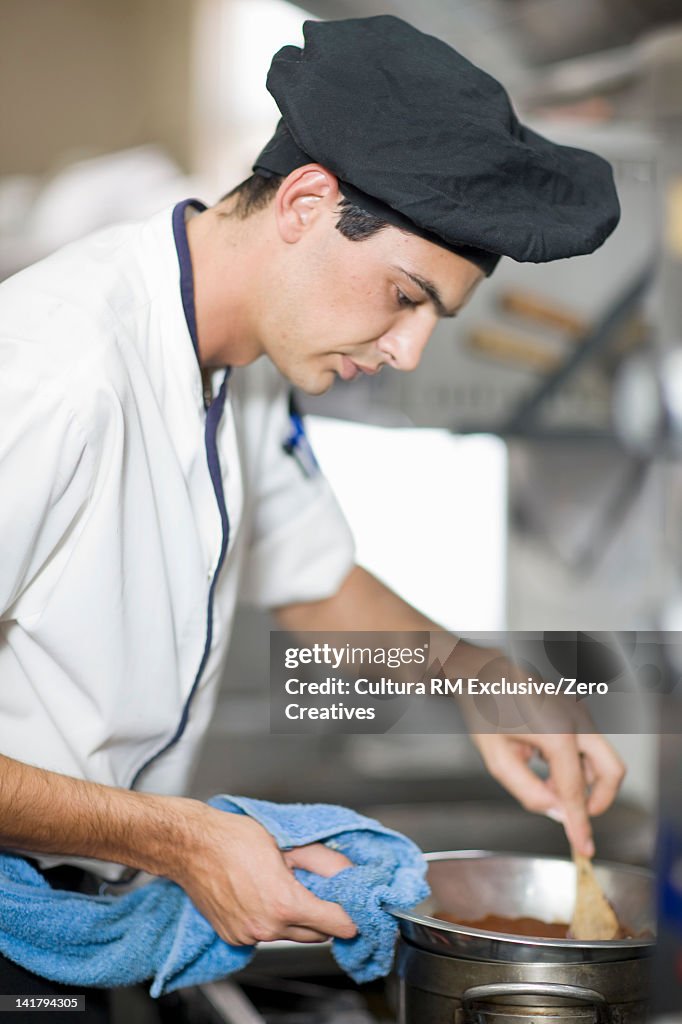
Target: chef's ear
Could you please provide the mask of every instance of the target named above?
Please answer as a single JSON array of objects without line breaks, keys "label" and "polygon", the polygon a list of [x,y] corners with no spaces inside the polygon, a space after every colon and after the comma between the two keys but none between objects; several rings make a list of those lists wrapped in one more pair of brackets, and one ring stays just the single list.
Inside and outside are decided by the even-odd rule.
[{"label": "chef's ear", "polygon": [[320,164],[309,164],[298,168],[286,177],[277,192],[275,199],[275,214],[280,235],[285,242],[294,243],[300,239],[320,215],[335,208],[341,196],[336,177]]}]

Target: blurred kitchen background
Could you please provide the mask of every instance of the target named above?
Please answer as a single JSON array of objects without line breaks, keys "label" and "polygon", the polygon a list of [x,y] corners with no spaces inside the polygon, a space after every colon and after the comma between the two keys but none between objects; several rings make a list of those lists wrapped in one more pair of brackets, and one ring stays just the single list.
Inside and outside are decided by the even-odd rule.
[{"label": "blurred kitchen background", "polygon": [[[0,276],[5,277],[64,243],[111,222],[142,217],[191,194],[211,203],[248,175],[251,160],[271,133],[279,115],[263,83],[271,56],[283,44],[300,42],[303,19],[394,13],[445,39],[506,84],[523,119],[550,138],[595,150],[612,161],[623,208],[622,224],[597,254],[539,267],[504,261],[461,318],[441,324],[418,371],[408,376],[388,371],[306,402],[314,448],[343,505],[356,535],[359,560],[443,626],[461,633],[507,629],[605,630],[679,628],[682,589],[680,434],[682,407],[682,2],[675,0],[514,0],[310,0],[305,9],[283,0],[0,0]],[[561,827],[521,811],[487,775],[469,741],[460,734],[303,737],[269,735],[267,619],[245,610],[240,617],[220,703],[195,783],[198,795],[224,790],[277,799],[337,801],[360,807],[411,834],[426,850],[471,847],[565,853]],[[614,740],[630,766],[622,797],[597,828],[598,855],[646,864],[651,856],[656,788],[656,723],[642,720]]]}]

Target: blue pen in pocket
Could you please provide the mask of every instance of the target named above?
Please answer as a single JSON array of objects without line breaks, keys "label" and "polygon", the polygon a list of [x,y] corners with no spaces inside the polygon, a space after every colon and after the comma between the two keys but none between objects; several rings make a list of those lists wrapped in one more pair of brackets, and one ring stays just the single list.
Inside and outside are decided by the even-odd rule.
[{"label": "blue pen in pocket", "polygon": [[289,411],[290,427],[288,435],[282,445],[283,450],[295,459],[304,475],[310,478],[319,473],[320,469],[309,441],[306,435],[302,416],[298,408],[292,392],[289,401]]}]

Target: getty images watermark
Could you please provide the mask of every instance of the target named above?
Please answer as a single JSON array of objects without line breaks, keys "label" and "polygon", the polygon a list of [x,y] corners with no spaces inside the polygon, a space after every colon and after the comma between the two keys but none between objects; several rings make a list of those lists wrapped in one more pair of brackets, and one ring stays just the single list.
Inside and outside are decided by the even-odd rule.
[{"label": "getty images watermark", "polygon": [[495,732],[504,731],[529,732],[599,731],[628,733],[665,732],[667,701],[682,701],[682,634],[645,632],[606,633],[572,632],[523,632],[468,635],[466,641],[456,641],[446,633],[412,632],[308,632],[294,636],[281,630],[271,633],[271,731],[278,733],[449,733],[461,731]]}]

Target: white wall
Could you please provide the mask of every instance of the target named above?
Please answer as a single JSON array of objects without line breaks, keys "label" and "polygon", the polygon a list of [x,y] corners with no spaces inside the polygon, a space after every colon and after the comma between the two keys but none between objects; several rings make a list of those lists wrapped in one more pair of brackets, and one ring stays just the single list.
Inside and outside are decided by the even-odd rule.
[{"label": "white wall", "polygon": [[443,627],[459,632],[505,629],[507,464],[506,447],[499,439],[488,436],[456,437],[445,431],[384,428],[312,417],[307,420],[311,440],[323,470],[335,490],[356,537],[358,561]]}]

